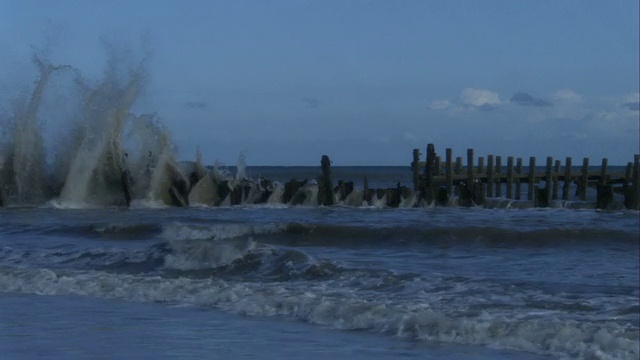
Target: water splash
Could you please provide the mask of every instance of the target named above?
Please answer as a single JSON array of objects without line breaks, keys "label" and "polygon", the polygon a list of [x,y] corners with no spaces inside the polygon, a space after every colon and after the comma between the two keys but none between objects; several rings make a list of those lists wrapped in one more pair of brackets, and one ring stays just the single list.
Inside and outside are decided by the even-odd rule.
[{"label": "water splash", "polygon": [[47,85],[54,72],[62,70],[74,70],[70,65],[55,66],[46,62],[38,54],[34,54],[32,58],[33,63],[37,66],[39,73],[29,100],[19,99],[14,103],[14,115],[10,121],[8,132],[13,135],[9,143],[5,145],[5,154],[2,169],[2,180],[5,185],[9,198],[21,204],[33,204],[42,202],[47,196],[47,186],[46,155],[42,130],[43,124],[39,121],[38,114]]},{"label": "water splash", "polygon": [[[37,205],[57,196],[61,206],[72,207],[120,205],[127,201],[124,193],[125,181],[129,181],[132,194],[137,200],[148,199],[170,204],[165,195],[173,180],[182,177],[174,158],[175,149],[168,133],[154,114],[133,115],[130,111],[146,85],[146,68],[144,60],[134,65],[128,59],[129,55],[105,44],[107,48],[108,58],[106,70],[100,80],[86,80],[78,70],[67,65],[55,66],[50,64],[37,54],[33,56],[33,61],[39,71],[31,94],[15,100],[13,116],[2,124],[2,140],[0,144],[0,184],[10,204],[21,205]],[[69,83],[79,95],[70,100],[77,105],[71,114],[67,114],[62,125],[44,131],[44,120],[38,117],[44,97],[50,98],[47,86],[54,75],[63,70],[70,70],[74,76]],[[45,135],[49,137],[56,131],[62,132],[52,150],[45,147]],[[205,171],[200,162],[200,172]]]},{"label": "water splash", "polygon": [[142,88],[144,80],[144,71],[142,67],[130,72],[131,76],[125,84],[120,84],[118,77],[118,66],[112,58],[102,83],[94,89],[90,90],[83,101],[82,119],[86,127],[81,145],[74,157],[60,196],[60,201],[79,204],[84,203],[95,205],[110,205],[119,203],[122,198],[121,181],[121,173],[127,169],[127,155],[122,146],[122,137],[130,109]]}]

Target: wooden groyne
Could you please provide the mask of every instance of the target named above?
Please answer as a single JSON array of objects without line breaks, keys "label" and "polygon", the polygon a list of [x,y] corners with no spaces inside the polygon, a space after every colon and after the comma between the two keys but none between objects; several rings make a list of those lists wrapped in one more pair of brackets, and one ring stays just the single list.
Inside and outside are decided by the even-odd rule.
[{"label": "wooden groyne", "polygon": [[[126,168],[108,190],[114,190],[110,194],[117,202],[116,190],[122,197],[118,205],[130,206],[133,200],[148,198],[167,205],[186,207],[191,205],[224,206],[259,204],[284,204],[292,206],[331,206],[335,205],[389,207],[461,206],[508,207],[557,207],[640,210],[640,155],[636,155],[625,167],[609,167],[607,158],[602,159],[599,165],[591,166],[588,158],[583,158],[581,166],[575,166],[571,157],[565,158],[564,162],[548,157],[540,165],[535,157],[530,157],[526,166],[521,158],[507,157],[505,162],[502,157],[492,154],[476,158],[473,148],[466,151],[466,164],[461,156],[454,158],[452,149],[446,148],[444,159],[436,153],[434,144],[428,144],[424,160],[419,149],[414,149],[411,167],[413,186],[408,187],[398,182],[394,186],[385,188],[371,188],[365,176],[362,189],[355,189],[353,180],[334,182],[329,156],[323,155],[320,163],[321,173],[300,181],[294,178],[282,183],[261,177],[257,180],[248,179],[245,175],[231,177],[205,168],[198,162],[183,161],[178,164],[156,168],[165,179],[153,188],[136,189],[135,184],[151,184],[147,171],[136,180]],[[7,203],[6,195],[0,185],[0,208]]]},{"label": "wooden groyne", "polygon": [[420,161],[420,149],[414,149],[411,166],[413,173],[413,190],[421,193],[426,202],[444,205],[453,197],[457,197],[460,206],[482,205],[490,198],[502,198],[516,200],[523,200],[523,191],[526,185],[526,200],[534,202],[535,207],[548,207],[552,200],[577,201],[588,201],[588,189],[595,189],[595,207],[601,209],[611,208],[614,201],[614,194],[622,195],[624,208],[640,210],[640,155],[636,154],[632,162],[628,163],[624,171],[612,172],[608,170],[608,158],[602,159],[599,169],[595,170],[590,166],[590,158],[584,158],[580,168],[575,168],[571,157],[566,157],[564,163],[547,156],[543,171],[539,168],[535,157],[530,157],[526,169],[521,158],[507,157],[506,167],[503,168],[502,157],[491,154],[476,159],[472,148],[467,150],[465,168],[462,157],[453,158],[452,149],[446,148],[444,161],[437,155],[433,144],[428,144],[425,161]]}]

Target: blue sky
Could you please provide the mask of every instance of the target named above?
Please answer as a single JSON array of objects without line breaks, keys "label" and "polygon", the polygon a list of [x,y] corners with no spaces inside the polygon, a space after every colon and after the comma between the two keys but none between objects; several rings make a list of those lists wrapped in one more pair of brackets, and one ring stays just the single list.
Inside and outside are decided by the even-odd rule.
[{"label": "blue sky", "polygon": [[10,113],[12,97],[32,84],[37,73],[30,59],[33,48],[46,49],[52,63],[73,65],[89,76],[101,76],[107,58],[100,39],[130,47],[133,59],[148,56],[149,83],[134,109],[136,113],[157,112],[173,136],[183,159],[192,158],[198,145],[205,161],[233,164],[242,152],[250,165],[318,165],[322,154],[328,154],[336,165],[408,165],[412,149],[434,142],[439,153],[451,146],[455,156],[464,156],[468,147],[480,155],[563,157],[590,157],[595,163],[608,156],[610,164],[627,164],[639,150],[639,9],[637,0],[595,1],[276,1],[35,1],[0,0],[0,117]]}]

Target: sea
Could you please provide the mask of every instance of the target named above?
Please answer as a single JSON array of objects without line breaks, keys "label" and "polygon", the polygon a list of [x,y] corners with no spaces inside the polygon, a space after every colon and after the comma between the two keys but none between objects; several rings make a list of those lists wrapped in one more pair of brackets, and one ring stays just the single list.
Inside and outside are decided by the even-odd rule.
[{"label": "sea", "polygon": [[[435,206],[411,200],[391,208],[382,200],[363,202],[363,188],[395,188],[412,185],[410,167],[332,167],[333,180],[354,180],[353,196],[332,206],[317,206],[319,167],[247,167],[242,156],[235,168],[205,167],[198,151],[194,162],[179,163],[171,135],[156,113],[139,114],[132,111],[148,77],[142,61],[129,61],[113,48],[102,79],[86,78],[73,65],[49,63],[45,53],[35,52],[32,60],[39,73],[29,91],[23,91],[0,118],[0,359],[473,359],[638,359],[640,353],[639,260],[640,212],[617,207],[600,211],[581,201],[554,201],[549,208],[535,208],[527,200],[489,199],[485,206],[459,207],[453,197],[448,207]],[[261,178],[269,179],[270,197],[257,205],[247,194],[240,202],[223,199],[216,186],[245,189],[250,183],[252,197],[262,188]],[[299,202],[283,202],[283,184],[293,179],[306,180]]]},{"label": "sea", "polygon": [[[230,359],[234,358],[383,359],[637,359],[640,352],[639,232],[640,218],[638,211],[555,208],[420,207],[392,208],[381,206],[327,206],[271,204],[179,208],[136,203],[129,208],[121,206],[70,208],[53,201],[39,206],[10,206],[0,209],[0,358],[5,359],[122,359]],[[365,172],[370,184],[391,186],[400,180],[384,168],[340,168],[337,174],[355,179]],[[287,179],[300,177],[301,168],[249,168],[251,175]]]}]

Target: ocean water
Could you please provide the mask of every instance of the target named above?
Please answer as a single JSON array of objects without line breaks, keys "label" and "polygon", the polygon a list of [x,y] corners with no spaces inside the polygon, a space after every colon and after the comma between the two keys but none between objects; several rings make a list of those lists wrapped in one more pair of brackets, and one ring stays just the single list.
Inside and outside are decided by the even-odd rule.
[{"label": "ocean water", "polygon": [[[144,90],[148,73],[144,61],[129,61],[130,55],[110,48],[103,79],[89,79],[71,64],[51,64],[40,51],[32,55],[38,74],[29,91],[21,91],[2,115],[0,145],[0,359],[121,359],[228,359],[232,358],[379,359],[536,359],[559,358],[594,359],[637,359],[639,355],[639,213],[635,211],[598,211],[589,202],[553,201],[550,208],[535,209],[530,202],[491,198],[483,208],[433,207],[414,193],[396,208],[387,208],[385,196],[363,203],[364,178],[371,189],[412,185],[409,165],[396,167],[333,167],[333,180],[353,180],[356,189],[336,206],[318,207],[317,167],[247,167],[243,156],[230,168],[202,163],[199,150],[194,161],[177,161],[176,147],[158,114],[134,114],[136,100]],[[296,201],[283,201],[286,181],[310,179],[295,194]],[[195,207],[170,207],[188,202]]]},{"label": "ocean water", "polygon": [[0,350],[4,359],[57,358],[229,358],[388,359],[392,358],[473,359],[543,359],[547,358],[638,359],[639,350],[639,212],[563,209],[407,208],[285,206],[261,205],[185,208],[162,207],[62,209],[49,204],[36,207],[12,207],[0,209]]}]

